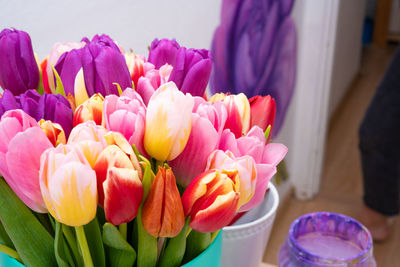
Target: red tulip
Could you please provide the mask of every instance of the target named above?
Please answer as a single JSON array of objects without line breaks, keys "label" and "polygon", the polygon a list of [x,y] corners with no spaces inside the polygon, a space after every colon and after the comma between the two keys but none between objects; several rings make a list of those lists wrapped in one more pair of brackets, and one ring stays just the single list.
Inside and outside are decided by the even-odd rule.
[{"label": "red tulip", "polygon": [[203,173],[196,177],[189,185],[186,189],[182,197],[182,201],[185,213],[186,216],[190,216],[190,227],[199,232],[213,232],[218,230],[230,223],[239,207],[238,208],[240,192],[239,191],[240,183],[237,171],[217,170],[213,169]]},{"label": "red tulip", "polygon": [[154,237],[173,237],[179,234],[183,227],[185,222],[185,220],[181,198],[178,190],[172,169],[167,169],[163,167],[159,167],[159,169],[143,207],[142,216],[143,225],[147,232]]},{"label": "red tulip", "polygon": [[265,131],[270,124],[272,130],[276,113],[276,108],[275,99],[269,95],[265,96],[261,96],[257,95],[249,99],[251,111],[250,128],[257,125],[264,131]]},{"label": "red tulip", "polygon": [[130,155],[126,153],[126,146],[124,145],[120,147],[116,145],[110,145],[103,150],[97,159],[94,168],[97,178],[97,183],[99,200],[99,204],[104,208],[106,219],[113,224],[117,225],[131,221],[136,216],[143,197],[143,190],[141,180],[141,170],[137,170],[136,157],[133,153]]}]

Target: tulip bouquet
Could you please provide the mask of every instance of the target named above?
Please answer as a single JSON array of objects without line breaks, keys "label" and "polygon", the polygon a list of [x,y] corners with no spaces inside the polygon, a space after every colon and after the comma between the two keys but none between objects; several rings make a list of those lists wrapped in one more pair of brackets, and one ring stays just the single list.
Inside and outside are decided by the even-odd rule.
[{"label": "tulip bouquet", "polygon": [[151,45],[148,58],[126,52],[107,35],[97,35],[91,40],[84,37],[80,43],[57,43],[46,59],[37,64],[29,35],[22,31],[5,29],[0,34],[0,85],[4,90],[0,100],[0,174],[0,250],[28,266],[179,266],[193,259],[211,243],[220,229],[230,223],[238,213],[247,211],[260,204],[278,164],[285,156],[287,149],[283,144],[271,143],[269,139],[275,116],[275,101],[269,96],[256,96],[248,100],[245,95],[216,94],[207,99],[205,92],[211,71],[212,61],[209,51],[183,48],[174,40],[154,40]]}]

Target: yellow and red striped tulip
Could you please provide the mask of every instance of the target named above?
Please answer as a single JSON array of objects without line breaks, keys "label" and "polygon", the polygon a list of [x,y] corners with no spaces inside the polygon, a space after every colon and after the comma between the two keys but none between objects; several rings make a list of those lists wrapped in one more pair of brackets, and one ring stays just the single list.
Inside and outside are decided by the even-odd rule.
[{"label": "yellow and red striped tulip", "polygon": [[189,137],[191,129],[192,110],[194,105],[193,97],[189,94],[182,94],[173,82],[168,82],[160,87],[151,97],[147,108],[145,129],[144,142],[144,146],[147,153],[154,158],[160,161],[173,160],[182,152],[185,147]]},{"label": "yellow and red striped tulip", "polygon": [[239,189],[240,195],[238,206],[239,208],[243,205],[247,203],[251,200],[255,193],[257,181],[257,171],[256,164],[254,160],[251,156],[246,155],[241,157],[235,157],[233,153],[230,151],[223,152],[222,150],[217,150],[209,155],[206,169],[208,170],[212,169],[225,170],[234,170],[238,172],[238,178],[240,181],[240,185]]},{"label": "yellow and red striped tulip", "polygon": [[239,207],[240,189],[240,182],[237,171],[219,170],[209,170],[196,177],[188,186],[182,196],[182,201],[185,213],[186,216],[190,216],[190,227],[199,232],[214,232],[229,224],[235,216],[235,214]]},{"label": "yellow and red striped tulip", "polygon": [[243,93],[236,95],[226,95],[222,93],[219,93],[212,96],[209,101],[211,102],[215,102],[219,101],[224,103],[227,109],[228,117],[225,125],[225,129],[230,129],[234,133],[237,138],[244,134],[246,134],[250,128],[250,116],[251,112],[249,100],[247,98]]},{"label": "yellow and red striped tulip", "polygon": [[183,227],[185,222],[185,218],[181,198],[176,183],[174,175],[171,168],[159,167],[158,173],[157,173],[143,207],[142,216],[143,225],[147,232],[154,237],[173,237],[179,234]]},{"label": "yellow and red striped tulip", "polygon": [[73,119],[73,125],[75,126],[86,121],[92,120],[98,125],[102,125],[103,121],[103,108],[104,98],[100,93],[96,93],[98,94],[95,94],[76,108]]},{"label": "yellow and red striped tulip", "polygon": [[42,129],[53,146],[56,146],[61,143],[66,145],[66,138],[65,133],[62,127],[57,123],[53,123],[52,121],[41,119],[38,124],[39,124],[40,128]]},{"label": "yellow and red striped tulip", "polygon": [[89,223],[96,216],[97,202],[96,174],[92,169],[83,154],[79,149],[79,144],[69,145],[60,144],[55,148],[47,149],[42,155],[39,176],[40,187],[45,204],[51,215],[60,222],[70,226],[80,226]]}]

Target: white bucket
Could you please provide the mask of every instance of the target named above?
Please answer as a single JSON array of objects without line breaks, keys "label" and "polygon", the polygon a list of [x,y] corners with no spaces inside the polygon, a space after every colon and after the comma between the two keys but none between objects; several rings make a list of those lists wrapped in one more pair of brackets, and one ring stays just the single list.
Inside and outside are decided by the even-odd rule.
[{"label": "white bucket", "polygon": [[279,195],[274,185],[270,182],[269,186],[269,190],[266,195],[263,202],[258,206],[245,214],[231,226],[225,227],[223,229],[222,266],[223,267],[259,267],[261,262],[269,239],[279,202]]}]

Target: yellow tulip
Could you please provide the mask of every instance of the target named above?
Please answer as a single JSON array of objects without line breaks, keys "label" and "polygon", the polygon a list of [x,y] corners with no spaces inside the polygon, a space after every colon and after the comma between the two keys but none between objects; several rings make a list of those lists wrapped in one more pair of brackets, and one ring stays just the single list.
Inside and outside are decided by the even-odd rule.
[{"label": "yellow tulip", "polygon": [[82,152],[78,148],[78,144],[74,145],[66,145],[60,144],[55,148],[51,148],[45,151],[41,157],[41,164],[39,176],[41,192],[45,203],[51,215],[58,221],[70,226],[81,226],[86,224],[93,220],[96,214],[97,204],[97,194],[96,173],[90,166]]},{"label": "yellow tulip", "polygon": [[182,152],[186,145],[191,131],[191,123],[192,111],[194,104],[194,99],[190,94],[186,94],[181,93],[173,82],[169,82],[162,85],[152,96],[149,101],[147,109],[144,139],[144,146],[147,153],[153,157],[160,161],[173,160]]}]

